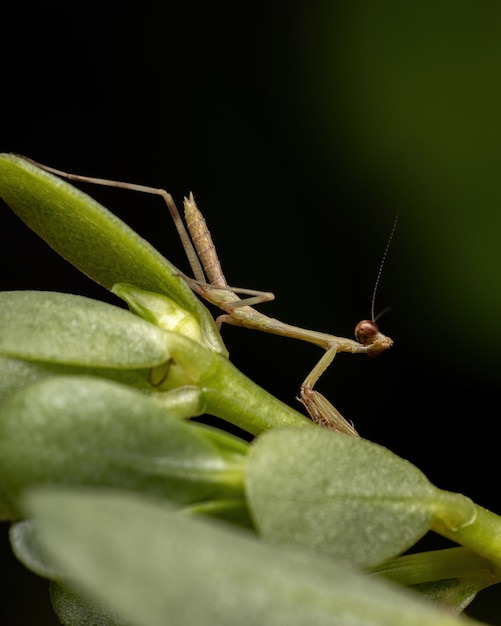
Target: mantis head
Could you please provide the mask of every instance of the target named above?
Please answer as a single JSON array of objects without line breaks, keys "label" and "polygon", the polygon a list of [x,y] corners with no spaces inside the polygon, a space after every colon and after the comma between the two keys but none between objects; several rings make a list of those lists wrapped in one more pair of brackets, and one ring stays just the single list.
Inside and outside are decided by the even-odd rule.
[{"label": "mantis head", "polygon": [[381,333],[376,322],[371,320],[363,320],[355,326],[355,336],[357,341],[368,348],[367,353],[369,356],[374,357],[379,356],[384,351],[390,348],[393,344],[393,340]]}]

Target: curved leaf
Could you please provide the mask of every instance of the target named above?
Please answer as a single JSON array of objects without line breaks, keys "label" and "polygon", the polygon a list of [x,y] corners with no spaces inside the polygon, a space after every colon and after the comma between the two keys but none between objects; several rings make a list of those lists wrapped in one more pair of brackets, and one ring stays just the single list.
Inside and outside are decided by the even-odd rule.
[{"label": "curved leaf", "polygon": [[80,296],[50,292],[32,291],[0,292],[0,354],[12,357],[45,362],[94,367],[136,369],[153,367],[167,361],[170,355],[165,334],[162,330],[125,310],[102,302]]},{"label": "curved leaf", "polygon": [[487,587],[499,583],[501,579],[501,573],[495,565],[479,555],[464,547],[455,547],[444,549],[408,554],[393,559],[373,570],[374,573],[404,585],[410,585],[431,600],[450,606],[459,612],[464,610],[475,597],[478,592]]},{"label": "curved leaf", "polygon": [[71,586],[136,626],[235,626],[275,626],[280,623],[295,626],[456,626],[478,623],[454,615],[419,599],[416,595],[381,580],[371,579],[331,560],[307,553],[290,551],[263,543],[245,532],[207,520],[187,518],[157,503],[148,502],[136,496],[105,493],[75,493],[43,490],[32,494],[27,502],[27,512],[34,517],[41,544],[52,561],[71,576]]},{"label": "curved leaf", "polygon": [[249,506],[258,530],[270,541],[301,546],[332,555],[362,566],[373,566],[399,554],[412,545],[429,530],[434,514],[432,504],[437,490],[417,468],[382,447],[364,440],[343,436],[326,429],[287,429],[272,430],[260,436],[251,447],[248,460],[247,487]]},{"label": "curved leaf", "polygon": [[94,375],[103,378],[114,380],[123,384],[150,392],[153,388],[150,379],[150,369],[132,369],[96,368],[32,361],[0,356],[0,407],[15,392],[38,380],[55,376]]},{"label": "curved leaf", "polygon": [[0,521],[5,521],[14,519],[18,513],[16,505],[12,502],[10,498],[5,491],[4,487],[0,484]]},{"label": "curved leaf", "polygon": [[457,578],[420,584],[413,587],[416,591],[418,591],[426,598],[434,602],[440,602],[442,605],[451,607],[455,611],[460,612],[464,611],[480,591],[494,583],[490,580],[488,575],[485,574],[469,578]]},{"label": "curved leaf", "polygon": [[226,354],[226,350],[210,314],[181,277],[180,272],[149,244],[119,219],[90,197],[61,179],[37,167],[25,159],[11,154],[0,154],[0,196],[24,222],[62,256],[91,278],[109,289],[118,282],[129,283],[146,290],[167,295],[199,319],[206,344],[214,350]]},{"label": "curved leaf", "polygon": [[60,571],[52,566],[41,552],[37,540],[36,531],[32,520],[22,520],[22,521],[12,524],[9,530],[9,538],[12,549],[17,559],[31,571],[42,577],[50,579],[55,579],[60,578]]},{"label": "curved leaf", "polygon": [[196,317],[181,307],[177,303],[167,296],[143,290],[129,284],[118,283],[113,286],[112,292],[126,302],[135,314],[165,330],[176,332],[188,337],[194,341],[202,343],[201,329]]},{"label": "curved leaf", "polygon": [[61,623],[65,626],[126,626],[130,623],[115,617],[98,605],[85,600],[65,587],[53,582],[50,587],[50,594],[53,607]]},{"label": "curved leaf", "polygon": [[238,455],[232,441],[222,451],[208,430],[170,416],[169,410],[147,395],[114,382],[91,377],[52,377],[22,389],[7,401],[0,412],[0,480],[7,493],[15,502],[29,486],[41,484],[91,485],[136,490],[180,503],[191,503],[209,499],[242,498],[242,455]]}]

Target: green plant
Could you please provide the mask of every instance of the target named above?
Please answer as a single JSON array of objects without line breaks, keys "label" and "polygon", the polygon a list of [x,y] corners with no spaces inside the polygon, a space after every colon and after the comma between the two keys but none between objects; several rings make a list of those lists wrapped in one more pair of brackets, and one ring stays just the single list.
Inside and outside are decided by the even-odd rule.
[{"label": "green plant", "polygon": [[[345,436],[317,426],[257,386],[232,365],[211,316],[168,261],[117,218],[81,191],[16,156],[0,155],[0,195],[17,215],[67,260],[128,303],[130,311],[75,295],[43,292],[5,292],[0,294],[0,506],[2,519],[12,521],[11,540],[16,555],[31,570],[50,579],[53,604],[62,624],[190,625],[195,624],[324,624],[390,626],[475,624],[451,610],[461,611],[482,588],[501,581],[501,519],[464,496],[437,489],[416,467],[373,442]],[[459,547],[411,555],[401,555],[430,529],[453,540]],[[188,419],[210,413],[256,437],[250,442]],[[436,605],[402,587],[412,586]]]}]

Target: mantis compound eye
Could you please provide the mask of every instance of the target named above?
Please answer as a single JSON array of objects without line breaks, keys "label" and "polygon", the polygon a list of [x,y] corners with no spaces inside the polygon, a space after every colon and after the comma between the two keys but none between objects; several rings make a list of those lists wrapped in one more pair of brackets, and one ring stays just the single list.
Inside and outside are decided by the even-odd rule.
[{"label": "mantis compound eye", "polygon": [[380,334],[380,332],[377,324],[370,320],[363,320],[357,324],[354,331],[356,339],[364,346],[371,345]]},{"label": "mantis compound eye", "polygon": [[371,357],[379,356],[382,352],[390,348],[393,344],[392,339],[384,335],[380,332],[377,324],[371,320],[364,320],[359,322],[355,328],[355,335],[358,342],[367,348],[367,355]]}]

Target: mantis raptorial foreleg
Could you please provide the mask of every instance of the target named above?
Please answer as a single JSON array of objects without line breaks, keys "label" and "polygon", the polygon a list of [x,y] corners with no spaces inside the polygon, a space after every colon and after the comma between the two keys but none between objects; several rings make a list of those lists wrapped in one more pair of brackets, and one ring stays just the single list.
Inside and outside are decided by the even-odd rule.
[{"label": "mantis raptorial foreleg", "polygon": [[323,395],[313,389],[318,379],[331,364],[338,351],[338,346],[334,345],[326,351],[317,364],[312,370],[303,382],[300,388],[300,395],[298,399],[305,407],[312,419],[319,424],[355,437],[359,437],[358,433],[353,427]]},{"label": "mantis raptorial foreleg", "polygon": [[[392,340],[381,333],[374,319],[374,304],[375,288],[372,301],[372,320],[364,320],[355,327],[355,334],[357,341],[290,325],[265,315],[253,308],[257,304],[275,299],[273,293],[244,289],[237,289],[229,286],[223,273],[208,227],[191,194],[184,201],[186,228],[175,203],[170,194],[163,189],[71,174],[31,161],[37,166],[50,172],[71,180],[127,189],[161,196],[168,207],[195,278],[189,277],[179,270],[179,274],[198,295],[225,311],[217,319],[218,325],[228,323],[313,343],[323,348],[325,353],[300,386],[300,401],[305,407],[313,421],[319,424],[355,437],[359,436],[353,427],[322,394],[314,390],[315,384],[339,352],[362,353],[375,356],[392,346]],[[385,256],[394,231],[395,224],[386,248]],[[239,297],[238,292],[249,297],[243,299]],[[381,271],[381,267],[376,282],[377,287]]]}]

